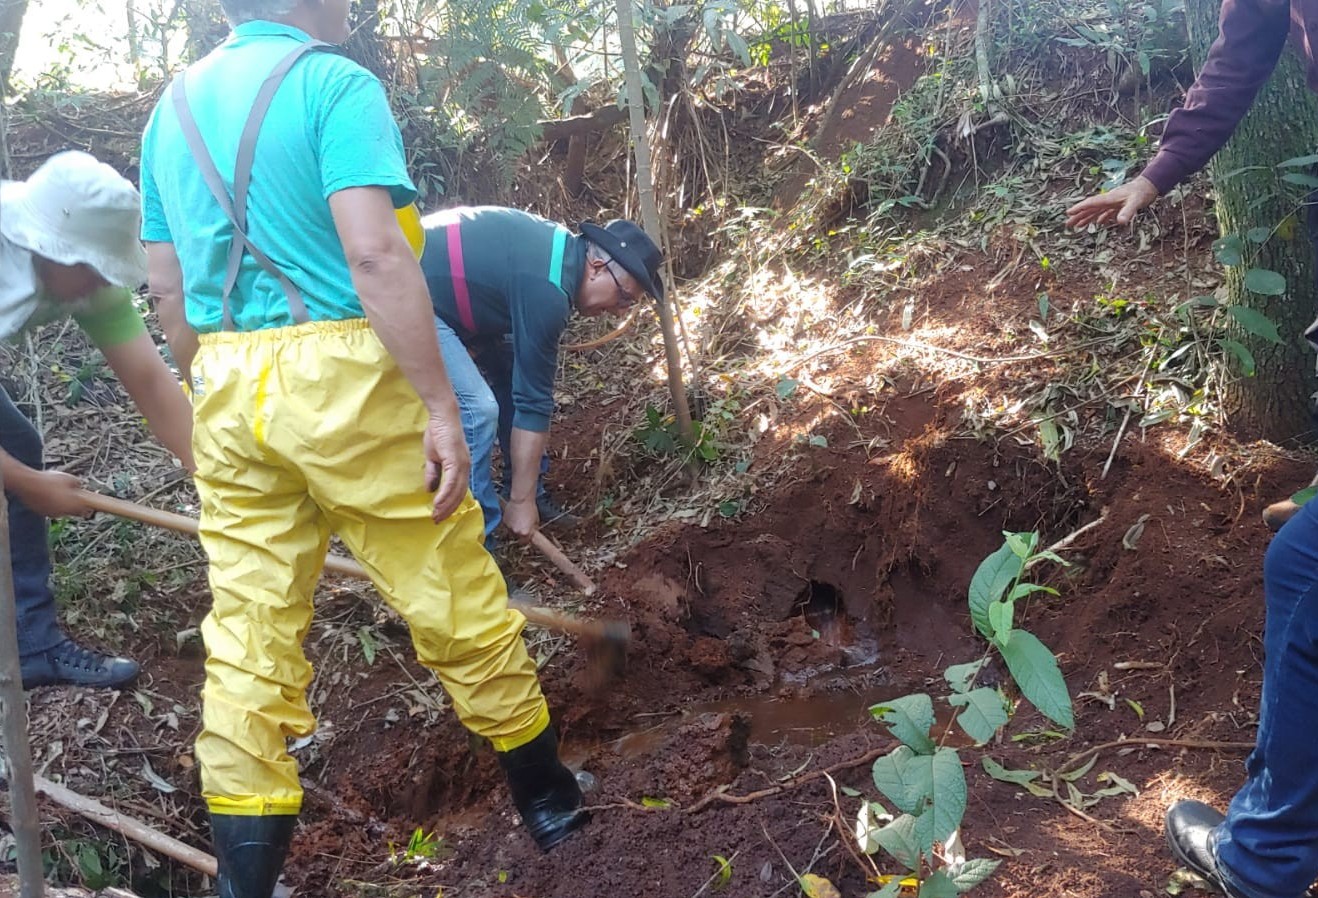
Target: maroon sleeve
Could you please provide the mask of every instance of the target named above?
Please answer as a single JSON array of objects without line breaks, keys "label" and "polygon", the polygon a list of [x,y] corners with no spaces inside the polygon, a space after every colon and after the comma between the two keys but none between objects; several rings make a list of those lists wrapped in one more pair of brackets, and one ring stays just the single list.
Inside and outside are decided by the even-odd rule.
[{"label": "maroon sleeve", "polygon": [[1277,64],[1290,29],[1290,10],[1288,0],[1223,0],[1219,34],[1198,77],[1187,94],[1184,106],[1172,113],[1163,132],[1158,153],[1142,173],[1162,194],[1206,165],[1213,155],[1225,144]]}]

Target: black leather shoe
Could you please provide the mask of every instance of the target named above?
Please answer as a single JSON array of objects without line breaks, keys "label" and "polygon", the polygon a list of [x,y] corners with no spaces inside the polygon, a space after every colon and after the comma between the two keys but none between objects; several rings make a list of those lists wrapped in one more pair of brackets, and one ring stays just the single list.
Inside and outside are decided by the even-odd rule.
[{"label": "black leather shoe", "polygon": [[140,673],[140,666],[131,659],[118,657],[83,647],[69,639],[43,653],[23,658],[20,664],[23,689],[52,685],[73,685],[97,688],[116,688],[131,684]]},{"label": "black leather shoe", "polygon": [[547,852],[585,824],[589,818],[588,813],[582,810],[583,797],[575,775],[559,760],[556,731],[550,726],[531,742],[509,752],[499,753],[499,760],[507,778],[514,803],[525,825],[539,848]]},{"label": "black leather shoe", "polygon": [[1213,846],[1213,834],[1225,819],[1224,814],[1204,803],[1192,800],[1183,800],[1175,803],[1168,809],[1165,819],[1166,838],[1169,848],[1177,863],[1199,876],[1215,889],[1232,898],[1245,898],[1229,886],[1221,874]]},{"label": "black leather shoe", "polygon": [[536,506],[541,528],[553,528],[559,530],[572,530],[581,525],[581,518],[564,509],[550,496],[546,493],[541,493],[536,500]]},{"label": "black leather shoe", "polygon": [[297,819],[296,815],[274,815],[244,816],[211,813],[212,832],[218,866],[218,898],[271,898],[281,872]]}]

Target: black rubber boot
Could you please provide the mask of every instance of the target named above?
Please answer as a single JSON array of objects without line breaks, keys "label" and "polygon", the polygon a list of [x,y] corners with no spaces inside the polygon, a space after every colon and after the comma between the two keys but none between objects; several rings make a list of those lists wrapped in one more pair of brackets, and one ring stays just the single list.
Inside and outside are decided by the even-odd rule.
[{"label": "black rubber boot", "polygon": [[213,839],[218,863],[218,898],[271,898],[283,866],[297,818],[293,815],[240,816],[211,813]]},{"label": "black rubber boot", "polygon": [[523,821],[541,851],[548,851],[588,821],[589,814],[582,810],[583,797],[575,776],[559,759],[556,733],[552,725],[531,742],[511,751],[498,754],[499,760],[507,778],[514,802]]}]

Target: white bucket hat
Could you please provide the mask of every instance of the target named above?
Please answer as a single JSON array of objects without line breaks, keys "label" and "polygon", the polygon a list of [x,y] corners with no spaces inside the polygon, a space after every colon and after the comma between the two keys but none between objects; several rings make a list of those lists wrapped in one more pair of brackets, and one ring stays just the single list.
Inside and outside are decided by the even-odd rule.
[{"label": "white bucket hat", "polygon": [[146,281],[146,253],[138,237],[140,228],[140,196],[131,183],[110,167],[84,152],[68,151],[53,155],[24,182],[0,181],[0,235],[32,253],[64,265],[87,264],[111,284],[135,289]]}]

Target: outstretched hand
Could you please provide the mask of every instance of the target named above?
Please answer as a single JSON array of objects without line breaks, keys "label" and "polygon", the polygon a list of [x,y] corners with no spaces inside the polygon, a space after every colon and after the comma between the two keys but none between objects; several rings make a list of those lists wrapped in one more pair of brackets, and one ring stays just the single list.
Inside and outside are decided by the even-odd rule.
[{"label": "outstretched hand", "polygon": [[455,408],[452,414],[441,415],[431,414],[427,422],[424,437],[426,484],[428,490],[435,492],[431,519],[436,523],[443,521],[457,509],[467,492],[470,474],[471,460]]},{"label": "outstretched hand", "polygon": [[1070,207],[1067,211],[1066,225],[1073,228],[1082,228],[1092,224],[1108,225],[1114,223],[1121,225],[1129,224],[1138,212],[1154,202],[1160,196],[1157,188],[1143,176],[1138,177],[1110,191],[1090,197]]}]

